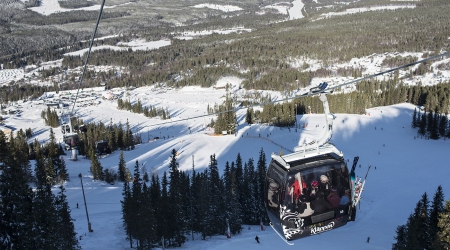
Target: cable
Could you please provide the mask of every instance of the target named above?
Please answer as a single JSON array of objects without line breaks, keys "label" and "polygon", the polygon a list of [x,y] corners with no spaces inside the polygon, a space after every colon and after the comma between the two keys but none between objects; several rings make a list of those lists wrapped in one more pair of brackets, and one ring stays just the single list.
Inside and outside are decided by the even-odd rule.
[{"label": "cable", "polygon": [[73,113],[78,95],[86,69],[89,56],[90,56],[90,54],[94,40],[100,20],[102,12],[105,2],[105,0],[103,0],[100,8],[98,18],[92,36],[90,43],[89,49],[87,55],[84,65],[84,66],[81,78],[80,79],[77,91],[73,105],[72,110],[69,114],[69,120],[72,113],[73,115]]}]

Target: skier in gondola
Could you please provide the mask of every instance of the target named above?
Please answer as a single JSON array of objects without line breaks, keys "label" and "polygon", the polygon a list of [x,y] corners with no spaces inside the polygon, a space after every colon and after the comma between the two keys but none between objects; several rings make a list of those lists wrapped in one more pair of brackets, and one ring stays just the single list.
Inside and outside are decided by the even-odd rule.
[{"label": "skier in gondola", "polygon": [[256,243],[261,243],[259,241],[259,237],[257,236],[256,235],[255,240],[258,242]]}]

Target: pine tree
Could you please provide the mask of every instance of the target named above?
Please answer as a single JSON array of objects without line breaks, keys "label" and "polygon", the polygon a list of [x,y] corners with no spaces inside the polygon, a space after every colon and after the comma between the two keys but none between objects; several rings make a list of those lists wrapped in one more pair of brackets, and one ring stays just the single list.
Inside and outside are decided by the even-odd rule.
[{"label": "pine tree", "polygon": [[435,123],[434,125],[433,113],[431,112],[429,112],[426,119],[427,121],[426,131],[427,135],[431,137],[433,134]]},{"label": "pine tree", "polygon": [[208,204],[209,202],[208,210],[204,212],[206,212],[208,229],[207,234],[209,236],[225,232],[225,219],[224,215],[225,213],[223,200],[222,196],[223,192],[223,185],[219,176],[218,165],[215,155],[211,155],[209,164],[208,173],[208,189],[209,197]]},{"label": "pine tree", "polygon": [[107,137],[109,148],[110,146],[111,151],[115,151],[118,149],[117,142],[116,132],[114,126],[112,122],[112,118],[111,117],[110,124],[107,128]]},{"label": "pine tree", "polygon": [[446,131],[448,124],[448,118],[444,115],[440,115],[439,122],[439,129],[438,127],[440,137],[445,137],[446,135]]},{"label": "pine tree", "polygon": [[393,238],[397,241],[393,244],[392,249],[393,250],[407,250],[407,243],[406,239],[407,231],[407,227],[404,225],[400,225],[402,226],[398,226],[396,230],[397,236],[396,236]]},{"label": "pine tree", "polygon": [[439,115],[436,113],[435,112],[433,116],[432,117],[432,121],[433,119],[432,125],[430,137],[431,139],[435,139],[436,140],[440,138],[439,127]]},{"label": "pine tree", "polygon": [[33,202],[33,208],[31,216],[33,217],[33,231],[32,238],[35,239],[34,246],[35,244],[35,249],[57,249],[58,235],[57,237],[58,219],[55,204],[54,205],[55,198],[51,190],[51,185],[43,183],[45,185],[39,185],[35,193],[35,196]]},{"label": "pine tree", "polygon": [[73,222],[73,220],[70,215],[70,209],[66,197],[65,193],[65,189],[61,184],[60,191],[56,197],[55,202],[56,213],[57,221],[56,220],[57,230],[56,234],[57,236],[57,245],[56,249],[79,249],[78,242],[76,238],[76,234]]},{"label": "pine tree", "polygon": [[137,244],[138,250],[142,245],[145,238],[142,232],[143,228],[142,227],[141,222],[144,218],[145,214],[142,214],[143,208],[142,186],[141,182],[140,173],[140,167],[137,159],[135,163],[134,172],[133,183],[131,191],[131,206],[133,210],[133,214],[131,216],[131,222],[129,226],[131,230],[131,235],[137,240]]},{"label": "pine tree", "polygon": [[426,132],[427,124],[427,117],[426,113],[422,114],[421,117],[419,127],[419,131],[418,131],[421,135],[425,136]]},{"label": "pine tree", "polygon": [[[230,168],[230,172],[229,176],[230,180],[228,185],[231,190],[229,191],[230,195],[229,210],[231,210],[226,212],[229,214],[229,223],[231,234],[235,234],[239,233],[242,229],[242,223],[243,225],[242,216],[243,218],[242,211],[242,205],[240,202],[240,193],[238,189],[237,179],[242,178],[240,174],[237,174],[236,167],[234,162],[232,162]],[[241,177],[236,178],[237,175]],[[242,175],[242,170],[241,173]]]},{"label": "pine tree", "polygon": [[265,209],[264,200],[265,192],[265,188],[266,168],[267,170],[266,161],[266,157],[264,152],[262,148],[260,149],[257,165],[257,185],[258,191],[257,189],[258,194],[257,199],[258,204],[259,216],[261,218],[265,221],[267,221],[267,214]]},{"label": "pine tree", "polygon": [[50,141],[47,146],[48,150],[48,154],[47,159],[48,164],[46,169],[47,179],[48,183],[51,184],[62,183],[69,180],[69,178],[64,160],[59,157],[60,153],[59,146],[57,145],[55,136],[52,129],[50,127]]},{"label": "pine tree", "polygon": [[418,121],[417,116],[417,110],[415,107],[413,114],[411,126],[412,128],[416,128],[417,126],[417,119]]},{"label": "pine tree", "polygon": [[248,108],[246,114],[246,116],[245,121],[249,124],[253,124],[253,110],[252,108]]},{"label": "pine tree", "polygon": [[439,241],[437,240],[437,236],[439,232],[440,231],[438,226],[439,216],[444,210],[444,196],[443,192],[442,187],[443,186],[439,185],[434,195],[433,200],[431,205],[430,218],[430,240],[432,248],[433,249],[439,249]]},{"label": "pine tree", "polygon": [[34,143],[35,153],[35,170],[36,186],[41,187],[39,186],[43,186],[47,184],[46,173],[46,160],[43,155],[41,149],[39,142],[36,139]]},{"label": "pine tree", "polygon": [[127,238],[130,242],[130,248],[134,247],[133,246],[132,235],[132,217],[133,213],[132,202],[132,198],[129,184],[128,182],[124,182],[123,193],[122,191],[123,199],[121,202],[122,206],[122,216],[124,224],[124,228],[127,235]]},{"label": "pine tree", "polygon": [[427,249],[430,247],[429,234],[429,212],[428,208],[429,204],[428,198],[426,193],[424,193],[421,200],[417,204],[413,214],[408,218],[407,227],[407,233],[406,237],[407,245],[407,249]]},{"label": "pine tree", "polygon": [[138,222],[140,230],[141,246],[144,249],[150,249],[153,242],[156,242],[155,233],[156,226],[155,221],[155,214],[153,208],[153,203],[151,199],[151,194],[150,189],[145,182],[142,185],[141,201],[141,205],[139,213],[141,216]]},{"label": "pine tree", "polygon": [[153,209],[152,214],[154,214],[155,218],[155,220],[153,228],[154,228],[155,232],[153,236],[155,240],[155,242],[157,242],[161,239],[163,235],[162,233],[162,229],[164,226],[163,224],[159,224],[161,215],[160,210],[161,190],[161,186],[159,180],[159,179],[156,175],[152,175],[150,189],[150,198],[153,205],[152,208]]},{"label": "pine tree", "polygon": [[19,246],[23,249],[34,249],[34,239],[31,237],[23,237],[29,235],[33,227],[33,222],[31,214],[32,210],[34,194],[28,184],[28,179],[30,168],[29,162],[27,157],[23,157],[23,151],[18,151],[21,147],[16,147],[21,142],[17,142],[11,135],[9,145],[9,147],[1,131],[0,140],[0,149],[7,149],[0,154],[0,198],[0,207],[0,249],[15,249]]},{"label": "pine tree", "polygon": [[185,233],[187,232],[186,223],[187,219],[182,207],[183,206],[182,199],[183,201],[182,193],[182,189],[179,169],[179,164],[176,159],[177,151],[173,148],[170,158],[169,170],[170,170],[169,198],[171,202],[170,208],[168,212],[172,215],[168,219],[167,217],[171,230],[171,234],[169,239],[173,239],[173,240],[179,248],[186,240]]},{"label": "pine tree", "polygon": [[133,137],[128,120],[128,118],[126,124],[126,129],[123,134],[123,137],[124,147],[126,150],[130,150],[134,149]]},{"label": "pine tree", "polygon": [[[234,175],[235,183],[233,184],[233,188],[236,193],[239,205],[240,204],[245,204],[246,194],[244,180],[244,174],[242,162],[242,159],[239,152],[238,154],[235,163],[235,168],[233,168],[233,163],[232,166],[232,174]],[[243,211],[241,213],[241,220],[244,222],[245,221]]]},{"label": "pine tree", "polygon": [[104,177],[103,168],[101,165],[93,148],[92,147],[89,151],[90,159],[91,159],[90,170],[93,176],[93,179],[96,180],[104,180]]},{"label": "pine tree", "polygon": [[167,178],[167,174],[168,173],[164,172],[161,183],[161,195],[160,202],[158,207],[157,220],[158,230],[161,234],[161,235],[165,240],[169,239],[172,234],[168,225],[169,220],[168,218],[173,215],[169,214],[171,204],[169,200],[169,196],[168,191],[169,182]]},{"label": "pine tree", "polygon": [[121,150],[120,154],[118,167],[119,173],[119,181],[124,182],[126,181],[125,176],[126,172],[125,167],[126,169],[126,163],[125,163],[123,151]]},{"label": "pine tree", "polygon": [[450,200],[447,200],[445,204],[444,210],[439,216],[438,226],[440,230],[439,229],[438,236],[438,240],[442,248],[440,249],[450,249]]}]

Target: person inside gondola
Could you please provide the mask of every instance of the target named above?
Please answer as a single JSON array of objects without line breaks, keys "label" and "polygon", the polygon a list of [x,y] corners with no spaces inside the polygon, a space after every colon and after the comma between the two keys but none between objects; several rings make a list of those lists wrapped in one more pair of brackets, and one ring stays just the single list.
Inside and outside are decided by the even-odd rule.
[{"label": "person inside gondola", "polygon": [[326,200],[325,199],[325,195],[323,191],[319,191],[318,195],[317,193],[317,197],[315,200],[311,201],[311,207],[314,211],[316,213],[321,213],[329,210],[332,209],[332,205]]},{"label": "person inside gondola", "polygon": [[279,186],[275,181],[271,180],[270,179],[268,194],[268,204],[270,207],[277,208],[279,204],[279,198],[278,200],[279,190]]},{"label": "person inside gondola", "polygon": [[313,180],[311,183],[311,190],[310,195],[311,199],[315,199],[316,195],[318,192],[318,185],[319,185],[317,180]]},{"label": "person inside gondola", "polygon": [[348,190],[345,190],[345,194],[341,197],[340,204],[341,205],[347,205],[350,201],[350,190],[346,189]]},{"label": "person inside gondola", "polygon": [[329,179],[327,175],[324,174],[320,176],[319,188],[320,189],[318,190],[323,192],[325,196],[328,196],[330,193],[331,183],[330,185]]},{"label": "person inside gondola", "polygon": [[332,187],[330,190],[331,190],[331,192],[328,196],[327,198],[328,202],[332,205],[333,208],[336,208],[340,206],[340,201],[341,199],[337,192],[337,189]]},{"label": "person inside gondola", "polygon": [[294,182],[292,186],[293,187],[293,191],[294,201],[296,202],[298,201],[300,196],[303,192],[304,189],[306,189],[306,184],[303,180],[301,175],[299,171],[298,173],[295,174],[295,178]]}]

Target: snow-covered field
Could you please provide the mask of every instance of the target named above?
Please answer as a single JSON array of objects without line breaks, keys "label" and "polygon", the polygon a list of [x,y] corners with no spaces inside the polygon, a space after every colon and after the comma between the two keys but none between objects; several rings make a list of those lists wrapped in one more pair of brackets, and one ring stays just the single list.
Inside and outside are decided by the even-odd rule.
[{"label": "snow-covered field", "polygon": [[[366,111],[369,115],[336,114],[333,129],[334,135],[331,142],[344,152],[344,157],[351,160],[356,156],[360,157],[361,168],[357,168],[357,175],[364,175],[369,164],[376,167],[369,174],[356,222],[351,222],[344,227],[294,242],[296,247],[309,248],[358,249],[391,249],[396,227],[404,223],[423,193],[427,192],[431,198],[438,185],[443,185],[444,194],[450,193],[450,169],[445,158],[450,149],[450,140],[427,140],[417,137],[417,131],[410,127],[414,106],[405,103],[393,106],[372,108]],[[130,121],[133,132],[141,133],[144,142],[131,151],[124,152],[127,166],[132,172],[136,160],[145,164],[142,170],[151,174],[156,173],[160,175],[168,169],[170,151],[176,148],[180,153],[178,160],[181,170],[190,171],[194,154],[196,170],[207,168],[210,155],[216,154],[221,174],[226,161],[234,161],[239,152],[244,160],[258,157],[259,149],[263,149],[269,162],[271,152],[280,152],[278,144],[291,149],[305,141],[311,141],[321,135],[325,122],[324,115],[316,114],[297,116],[299,124],[308,123],[308,127],[297,131],[262,125],[247,126],[244,122],[245,109],[238,112],[239,129],[236,136],[208,136],[212,132],[204,127],[212,117],[197,117],[204,115],[208,104],[219,103],[226,91],[222,89],[191,87],[177,90],[146,87],[124,92],[132,102],[139,98],[144,104],[170,108],[172,120],[150,119],[138,114],[117,110],[115,101],[102,101],[99,105],[76,109],[77,115],[88,122],[109,122],[111,118],[114,123]],[[128,249],[129,245],[122,227],[121,212],[122,184],[111,185],[93,180],[89,171],[90,161],[81,157],[76,161],[70,161],[70,153],[65,158],[71,180],[65,184],[77,234],[83,236],[80,245],[85,249]],[[294,249],[287,245],[268,227],[266,231],[260,231],[257,226],[245,227],[243,233],[228,239],[224,236],[216,236],[203,241],[199,240],[189,241],[180,249]],[[16,129],[31,127],[39,140],[48,140],[49,128],[44,126],[39,112],[45,107],[32,101],[15,105],[22,111],[22,116],[7,116],[5,124]],[[95,232],[89,234],[78,173],[82,173],[90,220]],[[117,170],[119,151],[100,159],[102,167]],[[239,79],[224,78],[219,84],[230,82],[235,86],[233,91],[237,91]],[[152,136],[167,137],[156,141],[148,141]],[[57,140],[62,138],[60,130],[55,128]],[[262,244],[257,244],[254,239],[257,234]],[[371,240],[367,245],[366,238],[370,236]],[[191,135],[188,126],[193,130]],[[81,208],[76,208],[77,202]]]},{"label": "snow-covered field", "polygon": [[[74,9],[68,9],[60,7],[58,0],[41,0],[41,5],[37,7],[32,7],[28,9],[32,10],[43,15],[47,15],[47,16],[55,13],[66,12],[76,10],[83,10],[90,11],[94,10],[97,11],[100,9],[100,5],[96,5]],[[110,6],[106,5],[103,7],[106,9],[110,8],[114,8],[120,5],[114,5]],[[121,4],[121,5],[125,5],[130,3],[132,2],[128,2],[128,3]]]},{"label": "snow-covered field", "polygon": [[[115,50],[128,50],[130,47],[133,51],[142,50],[151,50],[170,45],[171,41],[167,39],[165,39],[157,41],[147,41],[139,39],[140,40],[134,40],[126,43],[122,42],[117,43],[118,46],[103,45],[97,46],[93,46],[91,52],[98,50],[106,49]],[[88,47],[84,49],[64,54],[64,56],[81,56],[88,51]]]},{"label": "snow-covered field", "polygon": [[229,5],[211,4],[199,4],[192,7],[197,8],[208,8],[218,10],[225,12],[230,12],[242,10],[243,9],[237,6]]},{"label": "snow-covered field", "polygon": [[23,69],[3,69],[1,70],[0,71],[0,85],[6,84],[12,81],[14,81],[22,79],[24,74]]},{"label": "snow-covered field", "polygon": [[375,6],[359,8],[353,8],[340,12],[331,12],[324,14],[322,14],[322,18],[328,18],[332,16],[345,15],[360,13],[370,11],[390,10],[393,10],[407,8],[416,8],[415,4],[406,4],[404,5],[393,5],[379,6]]}]

